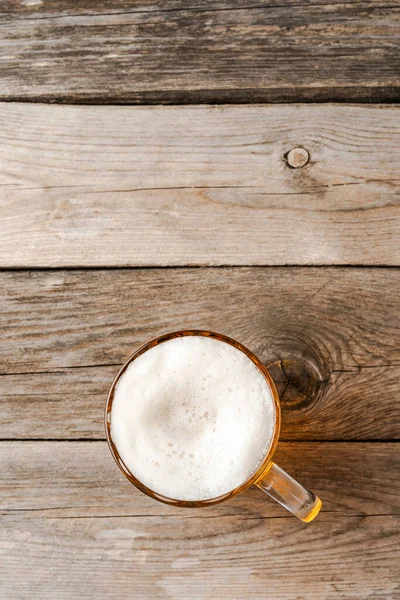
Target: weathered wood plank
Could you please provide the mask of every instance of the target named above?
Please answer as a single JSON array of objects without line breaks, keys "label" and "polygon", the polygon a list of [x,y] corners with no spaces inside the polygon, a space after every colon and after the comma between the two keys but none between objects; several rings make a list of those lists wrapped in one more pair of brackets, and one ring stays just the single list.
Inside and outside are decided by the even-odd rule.
[{"label": "weathered wood plank", "polygon": [[84,598],[160,598],[185,599],[189,597],[212,599],[224,597],[243,600],[247,598],[329,600],[395,599],[398,592],[399,519],[398,484],[395,474],[399,461],[398,444],[283,444],[278,458],[285,463],[296,463],[305,484],[314,485],[325,501],[323,511],[312,525],[307,526],[290,516],[255,489],[227,503],[201,510],[181,510],[159,504],[136,491],[118,472],[104,443],[2,443],[0,455],[2,478],[0,544],[1,561],[0,582],[3,595],[17,600],[51,598],[61,599]]},{"label": "weathered wood plank", "polygon": [[[0,267],[183,265],[381,264],[400,265],[400,208],[398,197],[400,158],[400,112],[398,107],[316,106],[203,107],[128,107],[19,105],[0,104]],[[310,153],[310,162],[300,169],[290,168],[285,159],[287,152],[300,145]]]},{"label": "weathered wood plank", "polygon": [[366,1],[315,3],[307,1],[274,1],[245,7],[240,0],[199,0],[189,3],[181,0],[165,3],[143,0],[132,5],[128,0],[90,0],[72,4],[66,0],[31,0],[23,2],[10,0],[2,2],[0,18],[2,57],[0,69],[0,98],[5,99],[28,99],[73,102],[119,102],[158,103],[294,101],[311,100],[382,101],[399,99],[399,2]]},{"label": "weathered wood plank", "polygon": [[[156,502],[144,495],[130,484],[115,465],[105,441],[83,442],[46,442],[10,441],[0,443],[0,513],[4,515],[20,514],[29,518],[49,518],[61,516],[66,518],[134,516],[141,518],[148,516],[170,517],[187,516],[194,517],[240,516],[269,518],[288,515],[283,508],[266,497],[261,491],[254,488],[226,503],[213,506],[209,510],[193,509],[186,511]],[[274,460],[308,487],[320,495],[323,500],[322,512],[341,516],[390,515],[400,513],[399,487],[400,445],[396,443],[344,442],[280,442]]]},{"label": "weathered wood plank", "polygon": [[3,299],[0,306],[3,324],[0,351],[1,422],[0,438],[14,439],[23,438],[104,438],[103,411],[107,391],[118,368],[139,345],[160,334],[187,327],[210,329],[230,335],[247,345],[268,365],[280,391],[283,409],[282,437],[287,440],[396,439],[400,437],[400,419],[398,387],[400,373],[399,332],[400,271],[396,269],[319,268],[220,268],[216,269],[172,269],[4,272],[0,276]]},{"label": "weathered wood plank", "polygon": [[398,600],[398,576],[399,518],[386,516],[352,517],[322,515],[310,528],[291,517],[266,520],[262,518],[178,518],[148,517],[139,521],[129,517],[92,519],[78,518],[23,519],[15,516],[1,518],[0,549],[3,556],[0,583],[6,598],[25,600],[93,598],[130,600],[132,596],[147,600],[161,599],[186,600],[190,597],[213,600],[227,597],[237,600],[257,599],[261,597],[265,600],[322,600]]}]

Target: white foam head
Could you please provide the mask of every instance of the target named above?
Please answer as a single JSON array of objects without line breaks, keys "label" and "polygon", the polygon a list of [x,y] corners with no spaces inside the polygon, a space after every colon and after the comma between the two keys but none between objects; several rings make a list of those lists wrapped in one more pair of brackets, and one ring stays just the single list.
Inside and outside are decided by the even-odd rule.
[{"label": "white foam head", "polygon": [[125,465],[138,480],[155,492],[169,498],[196,501],[215,498],[230,492],[251,478],[265,457],[272,443],[276,416],[272,393],[263,375],[248,356],[230,344],[205,336],[183,336],[166,341],[148,350],[133,361],[120,378],[115,388],[111,416],[111,437]]}]

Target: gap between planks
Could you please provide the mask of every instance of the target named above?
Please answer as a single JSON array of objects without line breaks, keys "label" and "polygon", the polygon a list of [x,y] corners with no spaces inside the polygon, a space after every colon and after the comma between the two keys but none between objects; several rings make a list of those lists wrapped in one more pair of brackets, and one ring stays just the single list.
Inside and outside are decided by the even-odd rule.
[{"label": "gap between planks", "polygon": [[206,264],[202,265],[189,263],[180,265],[152,265],[140,266],[118,265],[113,266],[109,265],[105,266],[97,265],[90,266],[80,265],[54,266],[40,266],[36,267],[22,266],[16,266],[0,267],[0,272],[14,272],[18,273],[22,272],[44,272],[48,271],[52,272],[69,271],[111,271],[128,270],[132,271],[141,270],[155,270],[160,269],[165,270],[188,269],[228,269],[232,268],[239,269],[243,268],[260,269],[266,268],[273,269],[279,269],[283,268],[292,269],[307,269],[311,268],[320,269],[367,269],[371,270],[376,269],[391,269],[396,270],[400,269],[400,265],[380,264],[375,264],[371,265],[367,264],[326,264],[306,265],[287,263],[281,265],[275,264],[256,265],[252,264],[226,264],[212,265]]}]

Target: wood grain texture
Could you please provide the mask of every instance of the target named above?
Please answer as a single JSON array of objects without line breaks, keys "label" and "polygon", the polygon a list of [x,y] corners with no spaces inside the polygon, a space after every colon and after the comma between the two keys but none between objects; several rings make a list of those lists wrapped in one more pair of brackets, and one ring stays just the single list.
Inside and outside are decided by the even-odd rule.
[{"label": "wood grain texture", "polygon": [[314,486],[324,499],[323,511],[312,525],[305,525],[266,498],[259,490],[253,489],[226,503],[205,509],[188,510],[178,509],[155,502],[137,491],[119,473],[104,442],[86,443],[11,442],[0,445],[1,480],[0,581],[3,594],[15,600],[51,598],[129,598],[214,599],[227,597],[239,600],[244,598],[330,600],[396,599],[399,591],[396,568],[399,550],[399,482],[395,475],[399,465],[399,446],[394,444],[291,443],[281,445],[277,459],[286,466],[296,466],[306,485]]},{"label": "wood grain texture", "polygon": [[[104,266],[345,264],[400,265],[400,207],[399,198],[400,136],[399,107],[322,106],[142,107],[61,106],[2,104],[0,108],[0,267]],[[290,150],[299,146],[307,149],[311,158],[304,168],[290,169],[285,158]]]},{"label": "wood grain texture", "polygon": [[2,1],[0,20],[2,58],[0,65],[0,98],[72,102],[186,103],[201,102],[259,102],[315,100],[384,101],[399,99],[399,2],[365,1],[342,2],[272,1],[245,6],[240,0],[197,0],[191,3],[175,0],[167,4],[149,0],[132,3],[127,0],[88,0],[76,3],[54,0]]},{"label": "wood grain texture", "polygon": [[[30,519],[59,517],[72,518],[130,517],[211,517],[241,516],[271,518],[288,516],[286,511],[255,487],[227,502],[206,509],[200,508],[183,510],[154,501],[140,492],[127,481],[114,462],[105,441],[82,442],[64,441],[9,441],[0,443],[1,478],[0,483],[0,513],[7,516],[20,514]],[[342,442],[280,442],[275,457],[278,464],[323,498],[322,513],[346,516],[397,515],[400,511],[398,470],[400,466],[400,445],[396,443]]]},{"label": "wood grain texture", "polygon": [[280,392],[283,411],[282,438],[289,440],[399,439],[400,435],[398,385],[400,372],[399,335],[400,272],[396,269],[318,268],[253,268],[185,269],[160,269],[10,272],[0,273],[0,285],[4,295],[1,305],[3,332],[0,348],[1,376],[1,411],[0,438],[50,438],[55,439],[104,438],[103,413],[106,395],[118,368],[138,346],[163,333],[189,327],[215,330],[232,336],[251,348],[268,366]]},{"label": "wood grain texture", "polygon": [[147,517],[141,521],[128,517],[93,519],[63,519],[25,520],[15,516],[3,517],[0,535],[3,556],[0,577],[3,592],[14,600],[41,600],[45,598],[68,600],[79,597],[88,600],[96,597],[126,600],[136,596],[146,600],[160,599],[185,600],[193,595],[200,600],[217,600],[228,596],[234,600],[253,599],[274,600],[279,597],[288,600],[399,600],[398,575],[399,518],[386,516],[354,517],[322,515],[311,529],[290,517],[267,520],[258,518],[237,518],[223,519]]}]

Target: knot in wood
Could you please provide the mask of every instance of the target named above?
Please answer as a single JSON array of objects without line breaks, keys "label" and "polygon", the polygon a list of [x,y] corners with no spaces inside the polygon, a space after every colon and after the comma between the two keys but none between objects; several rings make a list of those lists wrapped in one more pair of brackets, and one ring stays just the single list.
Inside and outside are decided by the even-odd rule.
[{"label": "knot in wood", "polygon": [[309,162],[310,156],[307,150],[301,147],[297,147],[289,151],[285,156],[286,160],[288,164],[291,168],[300,168],[304,166]]},{"label": "knot in wood", "polygon": [[280,399],[282,410],[285,412],[300,411],[307,410],[317,402],[326,381],[316,363],[312,361],[294,357],[282,359],[280,358],[267,366],[276,386]]}]

